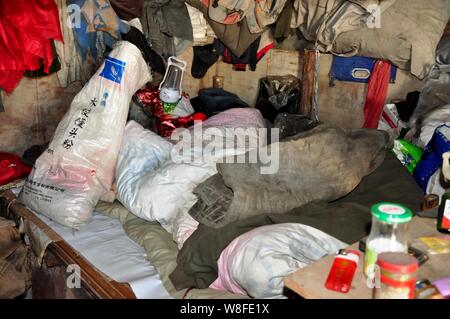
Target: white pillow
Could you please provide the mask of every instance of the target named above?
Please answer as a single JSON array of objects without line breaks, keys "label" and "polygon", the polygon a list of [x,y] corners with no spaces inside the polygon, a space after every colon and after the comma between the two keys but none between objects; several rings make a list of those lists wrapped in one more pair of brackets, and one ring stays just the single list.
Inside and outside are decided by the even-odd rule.
[{"label": "white pillow", "polygon": [[173,145],[169,142],[151,131],[145,129],[140,125],[134,121],[130,121],[125,128],[122,146],[117,160],[115,176],[116,180],[117,196],[118,200],[131,212],[139,217],[149,220],[153,220],[152,213],[147,196],[145,196],[146,191],[145,187],[147,179],[151,178],[159,167],[170,158],[170,153]]},{"label": "white pillow", "polygon": [[295,223],[285,223],[259,227],[236,238],[222,252],[218,260],[218,278],[211,284],[210,288],[229,291],[233,293],[247,294],[255,298],[282,298],[283,284],[284,277],[329,254],[333,254],[348,245],[319,230],[306,225]]}]

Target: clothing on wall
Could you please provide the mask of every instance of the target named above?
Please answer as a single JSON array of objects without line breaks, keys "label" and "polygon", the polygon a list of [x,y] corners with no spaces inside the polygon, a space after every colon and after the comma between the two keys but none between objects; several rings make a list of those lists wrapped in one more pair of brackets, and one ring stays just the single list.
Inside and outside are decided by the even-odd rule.
[{"label": "clothing on wall", "polygon": [[[193,32],[188,10],[183,0],[144,0],[143,9],[143,14],[141,19],[144,32],[151,47],[164,58],[167,58],[178,53],[176,48],[175,37],[180,41],[189,41],[192,45],[193,37]],[[178,47],[185,47],[183,45]]]},{"label": "clothing on wall", "polygon": [[164,61],[148,44],[146,40],[145,35],[137,28],[133,26],[130,26],[130,30],[126,33],[122,34],[122,39],[131,43],[135,45],[140,49],[143,54],[144,59],[150,66],[152,71],[157,72],[164,76],[166,70]]},{"label": "clothing on wall", "polygon": [[210,18],[217,22],[224,24],[235,24],[246,18],[246,22],[251,33],[261,33],[270,25],[276,22],[285,5],[286,0],[265,0],[261,1],[247,0],[205,0],[204,3],[208,5],[208,13]]},{"label": "clothing on wall", "polygon": [[186,4],[192,26],[193,32],[193,38],[194,46],[200,46],[209,44],[213,43],[215,36],[214,32],[200,10],[197,9],[188,4]]},{"label": "clothing on wall", "polygon": [[369,81],[367,94],[365,103],[364,108],[364,128],[372,128],[376,129],[380,120],[382,114],[386,99],[390,77],[391,71],[391,64],[387,61],[377,61],[375,65]]},{"label": "clothing on wall", "polygon": [[116,13],[121,19],[129,21],[135,18],[138,18],[142,16],[143,6],[143,4],[144,0],[110,0],[110,2],[113,8]]},{"label": "clothing on wall", "polygon": [[59,23],[58,10],[56,3],[52,0],[38,0],[34,1],[20,0],[16,0],[13,5],[7,1],[0,1],[0,88],[10,93],[16,88],[23,76],[26,70],[36,70],[40,68],[42,63],[44,72],[48,73],[53,62],[54,58],[51,41],[53,40],[62,41],[62,35]]},{"label": "clothing on wall", "polygon": [[250,70],[255,71],[257,63],[275,46],[274,40],[271,34],[270,30],[267,30],[249,46],[245,52],[241,56],[237,56],[230,51],[221,41],[216,39],[214,43],[216,53],[223,56],[223,62],[230,64],[233,64],[233,69],[236,71],[247,71],[247,65]]},{"label": "clothing on wall", "polygon": [[109,0],[68,0],[67,5],[76,5],[71,8],[78,8],[76,14],[81,14],[78,20],[72,21],[72,29],[75,35],[76,47],[83,61],[86,61],[89,53],[96,61],[102,59],[107,46],[112,47],[115,42],[121,39],[121,33],[128,33],[130,26],[119,18],[110,4]]},{"label": "clothing on wall", "polygon": [[76,81],[80,81],[83,83],[87,82],[90,77],[95,71],[90,69],[90,64],[85,62],[83,63],[81,56],[76,48],[75,37],[69,18],[68,0],[56,0],[59,16],[59,21],[63,37],[63,42],[55,41],[55,47],[58,58],[62,68],[57,73],[57,74],[61,87],[66,87]]},{"label": "clothing on wall", "polygon": [[203,13],[204,17],[210,25],[214,32],[217,38],[221,40],[227,48],[231,50],[236,56],[241,56],[248,48],[262,33],[251,33],[247,23],[246,22],[246,17],[242,18],[242,23],[236,24],[224,24],[215,21],[209,17],[208,12],[208,7],[203,4],[200,0],[186,0],[186,3],[199,10]]}]

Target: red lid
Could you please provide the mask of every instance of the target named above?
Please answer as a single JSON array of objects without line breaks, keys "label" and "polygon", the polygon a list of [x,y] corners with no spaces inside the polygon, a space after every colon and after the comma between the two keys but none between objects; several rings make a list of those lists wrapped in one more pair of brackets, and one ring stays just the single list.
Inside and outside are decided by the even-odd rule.
[{"label": "red lid", "polygon": [[377,263],[381,270],[385,270],[390,272],[405,273],[403,274],[411,273],[417,271],[419,265],[418,260],[414,257],[406,253],[390,252],[385,252],[378,255]]},{"label": "red lid", "polygon": [[205,121],[207,118],[206,114],[199,112],[198,112],[193,115],[194,122],[195,121]]}]

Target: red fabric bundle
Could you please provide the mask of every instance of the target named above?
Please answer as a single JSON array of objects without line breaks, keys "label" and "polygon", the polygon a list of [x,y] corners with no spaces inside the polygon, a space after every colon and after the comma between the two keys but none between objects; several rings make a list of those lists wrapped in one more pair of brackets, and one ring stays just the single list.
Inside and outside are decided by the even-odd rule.
[{"label": "red fabric bundle", "polygon": [[183,127],[186,128],[192,125],[194,120],[193,116],[189,116],[181,117],[173,116],[164,112],[164,107],[162,102],[159,97],[159,90],[154,88],[149,87],[145,87],[144,89],[139,90],[136,94],[138,98],[145,108],[150,108],[150,112],[147,109],[147,113],[152,113],[152,116],[156,118],[156,130],[159,135],[163,137],[170,137],[173,131],[177,128]]},{"label": "red fabric bundle", "polygon": [[36,70],[40,68],[40,62],[42,58],[44,70],[47,74],[53,61],[53,53],[51,39],[56,40],[63,41],[60,25],[57,5],[54,0],[15,0],[13,1],[0,1],[0,88],[4,89],[7,93],[11,93],[19,83],[23,76],[25,70]]},{"label": "red fabric bundle", "polygon": [[14,181],[27,175],[30,173],[32,168],[24,164],[19,156],[13,154],[7,153],[0,153],[0,185],[4,185]]},{"label": "red fabric bundle", "polygon": [[388,86],[390,79],[390,74],[391,66],[390,62],[386,61],[377,61],[375,65],[369,81],[367,94],[364,109],[364,128],[377,128],[382,114],[388,90]]}]

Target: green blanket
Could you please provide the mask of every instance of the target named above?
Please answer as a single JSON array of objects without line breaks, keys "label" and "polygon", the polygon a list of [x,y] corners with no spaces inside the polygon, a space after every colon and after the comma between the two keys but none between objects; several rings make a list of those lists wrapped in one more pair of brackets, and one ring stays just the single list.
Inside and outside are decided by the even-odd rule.
[{"label": "green blanket", "polygon": [[174,285],[178,290],[188,287],[207,288],[217,277],[217,261],[223,249],[236,237],[257,227],[270,224],[285,223],[302,223],[319,229],[349,244],[356,242],[368,234],[371,220],[370,207],[377,202],[386,201],[403,204],[412,209],[418,211],[424,195],[409,173],[393,155],[388,154],[382,164],[371,174],[365,177],[355,190],[343,198],[332,203],[309,203],[284,214],[270,214],[260,215],[229,224],[222,228],[216,229],[201,225],[185,243],[177,258],[178,265],[170,277]]}]

